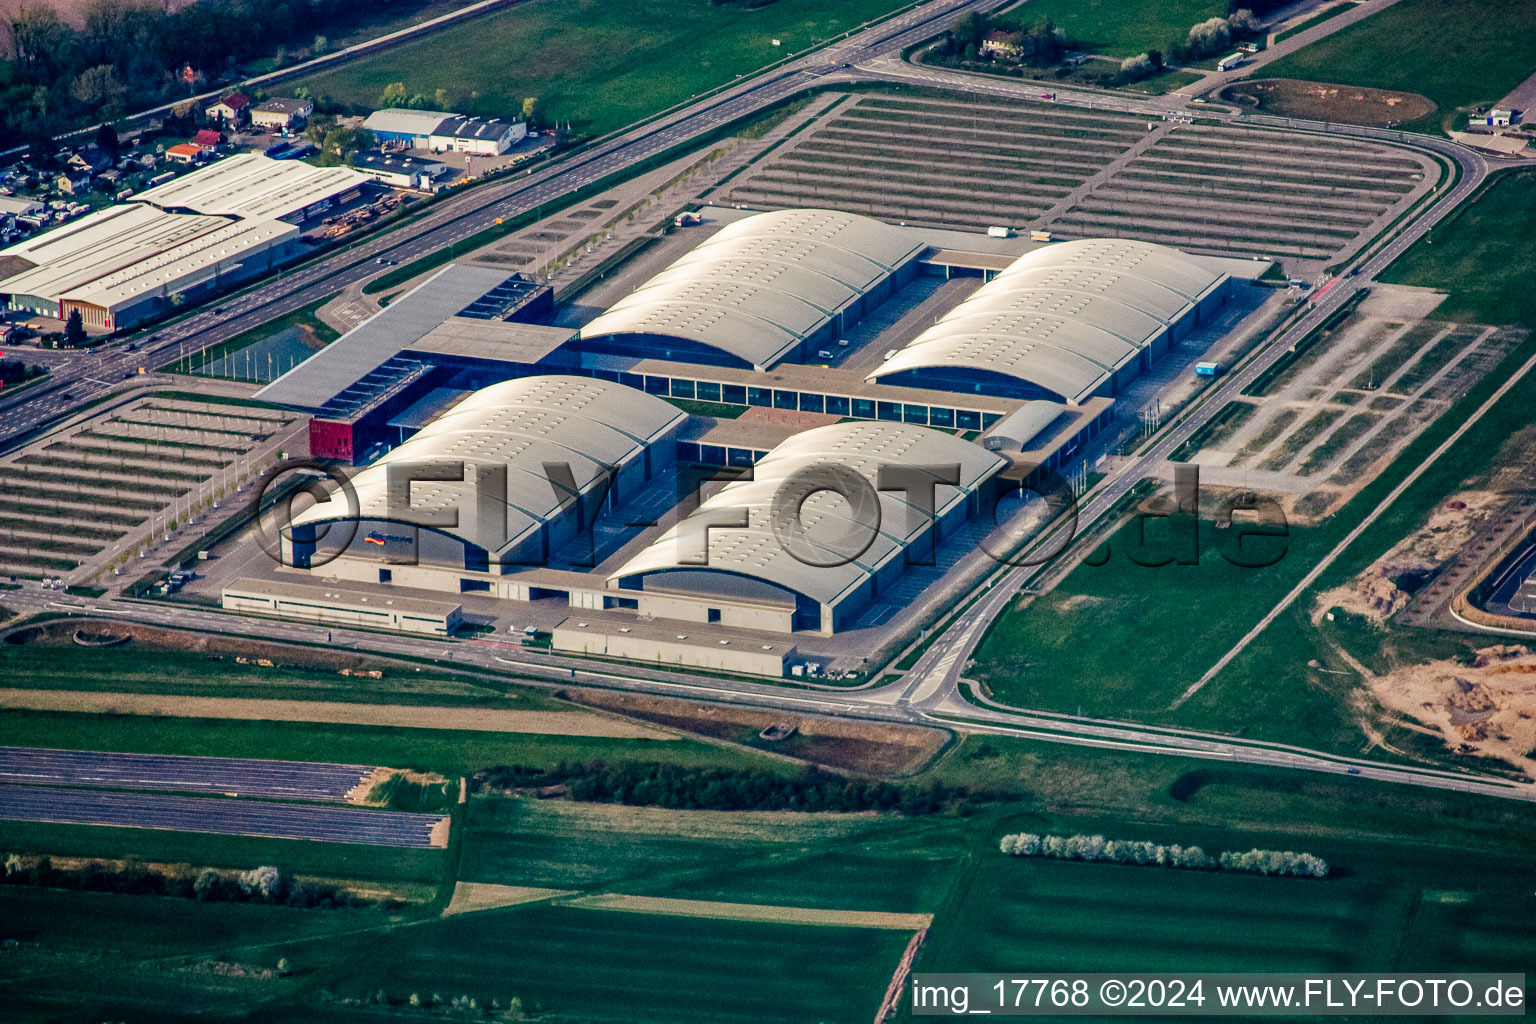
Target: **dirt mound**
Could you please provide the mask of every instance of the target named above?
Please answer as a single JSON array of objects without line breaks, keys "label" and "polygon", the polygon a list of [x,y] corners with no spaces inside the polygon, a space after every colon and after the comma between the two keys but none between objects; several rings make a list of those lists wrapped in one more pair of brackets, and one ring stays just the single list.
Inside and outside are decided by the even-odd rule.
[{"label": "dirt mound", "polygon": [[1460,752],[1496,757],[1521,767],[1528,774],[1536,775],[1536,695],[1536,655],[1521,645],[1499,645],[1480,649],[1469,664],[1448,660],[1405,666],[1382,676],[1369,676],[1366,681],[1374,696],[1383,704],[1418,720],[1442,737],[1447,746]]},{"label": "dirt mound", "polygon": [[1282,79],[1260,79],[1235,83],[1222,90],[1220,99],[1273,115],[1380,127],[1397,125],[1427,117],[1436,111],[1436,104],[1424,95],[1363,87]]},{"label": "dirt mound", "polygon": [[1493,491],[1477,490],[1454,494],[1433,510],[1424,526],[1405,537],[1347,584],[1322,593],[1314,609],[1314,619],[1330,608],[1336,607],[1381,623],[1397,611],[1470,541],[1482,523],[1492,515],[1505,495]]}]

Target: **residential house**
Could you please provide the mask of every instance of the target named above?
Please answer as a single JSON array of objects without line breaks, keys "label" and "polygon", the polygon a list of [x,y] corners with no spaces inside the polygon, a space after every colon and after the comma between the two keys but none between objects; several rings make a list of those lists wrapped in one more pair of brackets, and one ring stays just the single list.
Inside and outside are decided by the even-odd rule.
[{"label": "residential house", "polygon": [[206,147],[200,146],[194,143],[184,143],[169,147],[163,154],[168,161],[189,165],[204,161],[212,151]]},{"label": "residential house", "polygon": [[67,166],[70,170],[91,173],[95,173],[110,167],[114,161],[111,154],[106,150],[96,146],[88,146],[72,154],[67,161]]},{"label": "residential house", "polygon": [[1018,62],[1023,57],[1022,38],[1019,33],[1009,32],[998,29],[989,33],[979,47],[979,55],[994,59]]},{"label": "residential house", "polygon": [[240,124],[248,120],[251,102],[243,93],[235,92],[208,106],[205,111],[209,119],[223,123]]},{"label": "residential house", "polygon": [[201,129],[196,132],[191,141],[193,144],[207,148],[214,149],[223,144],[224,140],[223,135],[218,131],[211,129]]},{"label": "residential house", "polygon": [[70,169],[56,178],[54,184],[57,190],[62,194],[71,196],[92,191],[91,184],[92,175],[88,172],[75,169]]}]

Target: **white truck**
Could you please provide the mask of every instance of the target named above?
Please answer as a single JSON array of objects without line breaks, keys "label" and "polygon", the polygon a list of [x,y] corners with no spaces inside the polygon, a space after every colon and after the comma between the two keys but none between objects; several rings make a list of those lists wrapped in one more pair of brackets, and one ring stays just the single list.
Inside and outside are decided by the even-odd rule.
[{"label": "white truck", "polygon": [[1009,238],[1014,237],[1014,233],[1013,229],[1003,226],[990,226],[987,230],[987,236],[995,238]]}]

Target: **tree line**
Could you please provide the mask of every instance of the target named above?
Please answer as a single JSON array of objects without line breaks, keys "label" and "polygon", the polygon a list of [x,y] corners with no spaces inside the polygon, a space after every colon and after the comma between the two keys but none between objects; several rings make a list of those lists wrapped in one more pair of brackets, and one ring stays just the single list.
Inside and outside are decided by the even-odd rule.
[{"label": "tree line", "polygon": [[197,872],[155,869],[135,861],[119,866],[93,860],[75,868],[59,868],[46,856],[28,858],[15,854],[6,857],[0,879],[5,884],[82,891],[179,897],[206,902],[237,902],[270,904],[305,909],[328,909],[370,906],[372,902],[329,884],[298,880],[275,866],[261,866],[231,876],[210,868]]},{"label": "tree line", "polygon": [[322,50],[328,47],[320,31],[346,18],[392,8],[405,12],[425,4],[426,0],[200,0],[174,12],[151,0],[88,0],[78,25],[69,22],[43,0],[28,0],[0,28],[8,60],[0,64],[0,143],[41,142],[72,127],[96,121],[115,121],[131,111],[181,99],[237,78],[240,63],[298,44]]},{"label": "tree line", "polygon": [[853,813],[884,810],[910,816],[967,811],[986,797],[963,788],[934,783],[923,787],[879,781],[851,779],[812,767],[792,776],[762,769],[689,768],[666,763],[630,763],[611,765],[601,761],[562,763],[548,772],[519,766],[497,766],[475,773],[471,785],[476,793],[509,793],[519,791],[553,791],[576,801],[697,810],[743,810]]},{"label": "tree line", "polygon": [[1012,856],[1142,865],[1154,865],[1192,870],[1227,871],[1277,876],[1324,878],[1331,870],[1325,860],[1309,853],[1253,849],[1245,852],[1223,852],[1213,857],[1198,846],[1165,845],[1135,840],[1107,840],[1099,834],[1058,835],[1025,833],[1003,835],[999,844],[1000,852]]}]

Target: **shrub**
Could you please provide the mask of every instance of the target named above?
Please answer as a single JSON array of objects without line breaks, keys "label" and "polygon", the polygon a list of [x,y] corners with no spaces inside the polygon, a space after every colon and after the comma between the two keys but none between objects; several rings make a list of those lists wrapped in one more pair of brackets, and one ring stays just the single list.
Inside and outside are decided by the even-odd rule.
[{"label": "shrub", "polygon": [[247,896],[254,896],[269,902],[276,902],[282,899],[288,888],[288,881],[278,867],[267,865],[248,870],[239,876],[239,884],[242,892]]},{"label": "shrub", "polygon": [[1211,56],[1227,48],[1231,41],[1231,29],[1227,18],[1213,17],[1191,27],[1187,37],[1187,47],[1192,56],[1197,59]]},{"label": "shrub", "polygon": [[1230,14],[1227,19],[1230,34],[1236,38],[1251,38],[1260,34],[1262,30],[1259,20],[1252,11],[1246,8],[1241,8]]},{"label": "shrub", "polygon": [[1152,76],[1158,69],[1147,52],[1125,59],[1121,62],[1119,75],[1122,81],[1129,82],[1139,81]]}]

